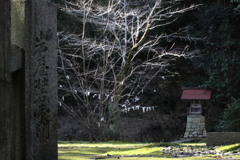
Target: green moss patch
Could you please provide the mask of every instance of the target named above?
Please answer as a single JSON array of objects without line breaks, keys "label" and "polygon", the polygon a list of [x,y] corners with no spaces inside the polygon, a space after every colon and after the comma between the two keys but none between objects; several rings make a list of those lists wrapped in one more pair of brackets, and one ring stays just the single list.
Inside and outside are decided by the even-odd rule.
[{"label": "green moss patch", "polygon": [[240,147],[240,143],[235,144],[222,146],[217,148],[216,150],[222,152],[226,152],[235,151],[239,149]]},{"label": "green moss patch", "polygon": [[[214,159],[218,158],[217,152],[218,153],[233,151],[238,151],[240,144],[237,144],[219,147],[215,149],[216,154],[199,154],[200,156],[193,155],[194,153],[203,152],[209,149],[212,150],[212,149],[206,147],[206,143],[144,143],[124,142],[120,141],[100,142],[96,142],[92,143],[88,142],[82,142],[74,141],[76,142],[61,141],[58,146],[59,148],[59,160],[85,160],[98,159],[111,160],[115,159],[128,160],[168,160],[172,159],[183,160],[193,160],[210,159]],[[174,156],[178,153],[181,154],[185,154],[189,152],[190,149],[193,156],[186,155],[182,157],[178,156]],[[236,159],[240,158],[240,155],[236,155],[224,156],[224,154],[221,158],[231,157]]]}]

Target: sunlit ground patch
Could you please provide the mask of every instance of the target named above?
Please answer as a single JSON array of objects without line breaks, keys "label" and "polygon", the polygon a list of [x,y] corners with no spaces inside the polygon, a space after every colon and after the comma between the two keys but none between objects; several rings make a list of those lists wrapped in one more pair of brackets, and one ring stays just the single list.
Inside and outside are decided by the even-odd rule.
[{"label": "sunlit ground patch", "polygon": [[221,147],[215,147],[207,148],[205,143],[145,143],[123,142],[119,141],[101,142],[92,143],[88,142],[75,142],[61,141],[58,146],[59,148],[59,160],[85,160],[98,159],[111,160],[115,159],[130,160],[168,160],[172,159],[183,160],[190,160],[213,159],[222,159],[226,158],[231,159],[240,159],[240,153],[239,149],[238,144],[225,146]]}]

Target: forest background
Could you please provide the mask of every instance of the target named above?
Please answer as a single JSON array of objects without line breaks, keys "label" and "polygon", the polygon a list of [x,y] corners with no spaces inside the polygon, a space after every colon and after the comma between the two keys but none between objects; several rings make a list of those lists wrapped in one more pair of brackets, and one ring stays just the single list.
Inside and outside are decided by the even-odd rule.
[{"label": "forest background", "polygon": [[[183,87],[211,88],[213,92],[212,98],[207,104],[204,109],[207,131],[240,131],[240,116],[239,87],[240,75],[240,31],[240,2],[236,0],[187,0],[183,1],[175,0],[160,1],[157,5],[154,0],[150,1],[141,0],[103,1],[82,0],[60,1],[55,2],[58,6],[59,56],[59,134],[60,140],[101,140],[116,139],[136,141],[169,141],[183,136],[186,123],[187,109],[189,102],[180,100]],[[136,50],[131,50],[130,43],[139,45]],[[115,26],[119,25],[120,30],[111,29],[113,23],[109,22],[114,22]],[[141,21],[142,26],[135,30],[134,25]],[[114,17],[112,13],[122,15],[122,19]],[[132,11],[140,11],[142,15],[136,14]],[[154,22],[148,19],[154,17]],[[151,23],[150,30],[146,28]],[[135,24],[134,18],[139,19]],[[128,57],[131,63],[128,64]],[[114,56],[106,56],[110,54]]]}]

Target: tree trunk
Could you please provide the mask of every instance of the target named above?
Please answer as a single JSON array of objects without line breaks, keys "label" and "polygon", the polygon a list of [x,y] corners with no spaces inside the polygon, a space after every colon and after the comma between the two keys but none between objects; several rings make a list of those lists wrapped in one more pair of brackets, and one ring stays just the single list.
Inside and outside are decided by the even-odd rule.
[{"label": "tree trunk", "polygon": [[119,103],[120,99],[120,95],[115,95],[110,101],[109,99],[108,110],[108,117],[109,123],[108,130],[109,136],[111,140],[119,140],[120,135],[119,128],[120,114]]},{"label": "tree trunk", "polygon": [[89,142],[93,142],[93,135],[92,128],[90,128],[88,132],[89,132]]}]

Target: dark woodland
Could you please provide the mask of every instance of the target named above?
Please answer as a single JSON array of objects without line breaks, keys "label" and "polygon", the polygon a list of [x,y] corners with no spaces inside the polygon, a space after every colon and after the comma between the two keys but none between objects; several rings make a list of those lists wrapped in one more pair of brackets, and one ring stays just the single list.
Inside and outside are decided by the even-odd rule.
[{"label": "dark woodland", "polygon": [[228,0],[205,1],[200,0],[188,1],[162,1],[158,2],[141,0],[137,1],[132,0],[112,1],[57,1],[58,9],[59,64],[58,70],[59,74],[59,113],[60,119],[59,136],[63,139],[86,140],[103,140],[116,139],[142,141],[169,141],[183,136],[189,102],[180,100],[183,87],[207,88],[213,91],[212,97],[204,109],[207,123],[206,125],[207,131],[239,131],[240,112],[239,91],[240,72],[239,39],[240,3],[236,0]]}]

